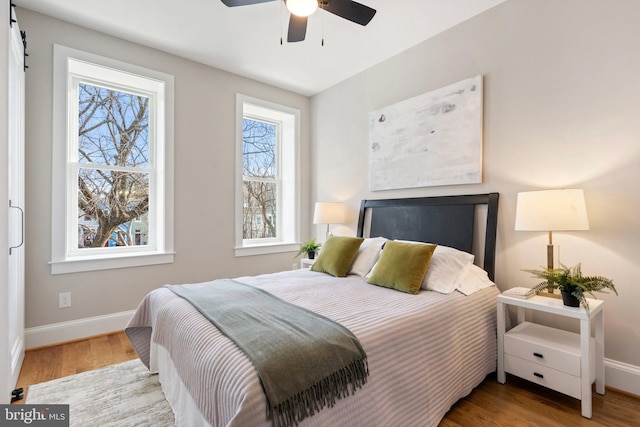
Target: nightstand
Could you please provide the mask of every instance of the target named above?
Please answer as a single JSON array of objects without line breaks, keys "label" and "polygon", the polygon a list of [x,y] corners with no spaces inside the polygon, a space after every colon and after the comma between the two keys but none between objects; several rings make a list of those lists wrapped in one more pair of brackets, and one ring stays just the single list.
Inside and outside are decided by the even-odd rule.
[{"label": "nightstand", "polygon": [[[523,299],[500,295],[497,298],[498,382],[505,384],[507,372],[581,400],[581,415],[587,418],[592,418],[592,384],[595,379],[597,393],[604,396],[604,336],[603,301],[588,299],[590,314],[582,307],[564,307],[562,300],[540,296]],[[579,334],[527,322],[525,318],[525,309],[554,314],[581,321]],[[510,305],[517,308],[517,326],[505,333],[505,307]],[[595,338],[591,334],[591,322],[595,323]]]},{"label": "nightstand", "polygon": [[301,269],[302,268],[309,268],[314,264],[315,260],[316,259],[312,259],[304,258],[300,260]]}]

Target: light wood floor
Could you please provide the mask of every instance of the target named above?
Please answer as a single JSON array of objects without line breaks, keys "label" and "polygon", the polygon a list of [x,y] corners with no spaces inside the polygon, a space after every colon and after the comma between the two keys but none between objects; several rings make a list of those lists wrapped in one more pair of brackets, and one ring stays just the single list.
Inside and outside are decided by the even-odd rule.
[{"label": "light wood floor", "polygon": [[[460,400],[440,423],[440,427],[474,427],[499,426],[510,427],[533,426],[565,427],[570,426],[600,427],[631,426],[640,426],[640,398],[607,388],[605,397],[593,393],[593,418],[589,420],[580,416],[580,401],[544,388],[512,376],[508,376],[506,385],[500,385],[492,374],[467,397]],[[71,343],[27,351],[17,387],[23,387],[28,395],[29,385],[78,373],[133,359],[137,357],[124,333],[120,332]]]},{"label": "light wood floor", "polygon": [[26,351],[25,357],[16,388],[24,388],[25,392],[25,399],[16,403],[24,403],[28,393],[28,386],[34,384],[43,382],[91,370],[137,358],[136,354],[124,332],[98,336],[83,340]]}]

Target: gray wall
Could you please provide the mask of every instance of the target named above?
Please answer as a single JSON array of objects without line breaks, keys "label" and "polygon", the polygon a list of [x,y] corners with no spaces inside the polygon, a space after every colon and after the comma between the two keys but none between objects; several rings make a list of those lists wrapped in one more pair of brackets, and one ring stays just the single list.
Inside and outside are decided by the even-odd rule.
[{"label": "gray wall", "polygon": [[[640,367],[640,325],[638,321],[640,229],[640,54],[639,2],[635,0],[510,0],[313,97],[312,148],[312,197],[317,200],[345,200],[353,212],[348,226],[334,230],[343,233],[354,232],[359,199],[493,192],[501,193],[496,282],[501,289],[537,283],[519,269],[543,266],[546,233],[514,232],[516,192],[552,188],[584,188],[591,231],[554,234],[554,241],[560,248],[560,261],[570,266],[582,261],[584,273],[604,275],[613,279],[621,296],[597,294],[605,301],[606,333],[605,357]],[[484,175],[482,184],[373,192],[368,191],[368,112],[478,74],[484,75]],[[544,318],[543,323],[561,323],[560,319]],[[567,328],[577,330],[577,324],[566,324]]]},{"label": "gray wall", "polygon": [[[238,258],[234,257],[234,188],[235,94],[240,93],[299,109],[301,113],[302,207],[303,218],[309,218],[309,148],[310,98],[282,90],[155,50],[102,34],[20,8],[18,14],[21,29],[28,32],[28,62],[26,104],[26,210],[26,328],[130,310],[134,309],[147,292],[166,283],[186,283],[291,269],[293,253]],[[51,218],[52,83],[53,43],[60,44],[171,74],[175,79],[175,258],[174,264],[50,276]],[[72,308],[58,309],[58,292],[72,292]],[[302,223],[302,238],[309,233],[308,220]]]}]

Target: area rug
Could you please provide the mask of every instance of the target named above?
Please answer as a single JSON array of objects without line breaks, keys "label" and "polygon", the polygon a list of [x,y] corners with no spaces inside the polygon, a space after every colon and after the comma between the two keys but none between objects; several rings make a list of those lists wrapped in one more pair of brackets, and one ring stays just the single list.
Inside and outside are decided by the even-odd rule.
[{"label": "area rug", "polygon": [[27,404],[70,404],[70,426],[84,427],[86,426],[139,427],[175,426],[173,413],[162,392],[157,375],[151,374],[138,358],[130,361],[50,381],[29,386],[27,396]]}]

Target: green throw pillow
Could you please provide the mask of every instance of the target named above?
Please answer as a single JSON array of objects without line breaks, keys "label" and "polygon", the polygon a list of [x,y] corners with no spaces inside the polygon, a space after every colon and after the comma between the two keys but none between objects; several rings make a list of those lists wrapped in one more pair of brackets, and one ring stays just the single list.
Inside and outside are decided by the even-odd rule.
[{"label": "green throw pillow", "polygon": [[322,249],[318,257],[310,269],[313,271],[327,273],[336,277],[345,277],[358,251],[360,246],[364,239],[363,238],[340,236],[331,236],[324,244]]},{"label": "green throw pillow", "polygon": [[417,294],[420,289],[422,281],[427,271],[431,257],[437,245],[433,244],[424,244],[406,243],[394,241],[387,241],[381,255],[379,260],[372,273],[368,283],[393,289],[412,294]]}]

